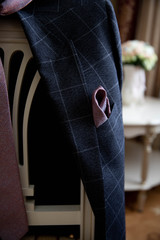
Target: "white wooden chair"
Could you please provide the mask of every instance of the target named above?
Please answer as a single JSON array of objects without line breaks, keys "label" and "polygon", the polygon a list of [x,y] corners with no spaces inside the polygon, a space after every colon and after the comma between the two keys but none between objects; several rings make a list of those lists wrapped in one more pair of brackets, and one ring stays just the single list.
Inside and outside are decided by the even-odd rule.
[{"label": "white wooden chair", "polygon": [[13,96],[12,117],[13,129],[15,141],[18,163],[19,161],[19,167],[23,192],[25,201],[29,224],[30,226],[63,225],[80,225],[80,240],[94,240],[94,217],[87,197],[83,187],[82,182],[80,189],[80,205],[58,205],[36,206],[34,201],[27,197],[34,197],[34,185],[31,185],[29,179],[28,154],[28,123],[32,101],[34,97],[35,92],[40,81],[40,76],[37,70],[35,74],[31,83],[30,87],[25,103],[22,125],[23,162],[24,163],[20,163],[19,157],[18,120],[21,89],[23,81],[23,78],[26,67],[32,56],[29,45],[26,38],[20,23],[17,18],[13,17],[5,17],[0,19],[0,51],[3,59],[6,78],[7,86],[9,85],[9,79],[11,79],[10,72],[10,66],[11,60],[14,54],[19,53],[23,56],[18,73],[15,84]]}]

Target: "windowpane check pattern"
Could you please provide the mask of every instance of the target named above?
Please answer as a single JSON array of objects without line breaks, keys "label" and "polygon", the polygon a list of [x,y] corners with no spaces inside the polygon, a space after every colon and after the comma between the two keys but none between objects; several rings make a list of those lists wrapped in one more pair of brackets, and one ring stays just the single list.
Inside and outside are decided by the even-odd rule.
[{"label": "windowpane check pattern", "polygon": [[[121,108],[122,65],[121,60],[121,45],[118,28],[113,8],[109,0],[67,0],[63,1],[59,0],[39,0],[32,3],[18,13],[21,20],[34,56],[35,56],[40,74],[47,87],[49,95],[54,104],[59,122],[63,127],[65,135],[72,146],[71,154],[75,156],[75,160],[79,168],[81,178],[95,215],[95,240],[125,240],[124,185],[124,139]],[[98,128],[94,125],[91,102],[92,94],[100,85],[106,90],[111,108],[111,116]]]}]

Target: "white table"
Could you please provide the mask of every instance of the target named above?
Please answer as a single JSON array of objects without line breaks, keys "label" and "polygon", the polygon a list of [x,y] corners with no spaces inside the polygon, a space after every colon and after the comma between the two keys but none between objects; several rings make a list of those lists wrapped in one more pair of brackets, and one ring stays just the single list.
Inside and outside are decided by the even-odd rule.
[{"label": "white table", "polygon": [[[145,97],[144,102],[138,105],[123,106],[123,114],[124,132],[126,140],[125,166],[125,191],[139,191],[138,200],[138,210],[141,211],[143,210],[146,197],[146,190],[148,190],[155,186],[160,184],[160,151],[152,151],[152,143],[154,139],[160,131],[160,99],[156,98],[149,97]],[[143,136],[144,140],[142,144],[138,142],[128,140],[138,136]]]}]

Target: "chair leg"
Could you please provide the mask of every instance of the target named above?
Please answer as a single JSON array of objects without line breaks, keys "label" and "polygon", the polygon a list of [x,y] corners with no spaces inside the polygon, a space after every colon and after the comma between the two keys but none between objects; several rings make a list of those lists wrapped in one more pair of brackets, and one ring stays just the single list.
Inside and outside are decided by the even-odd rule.
[{"label": "chair leg", "polygon": [[86,194],[82,182],[81,185],[81,217],[80,234],[80,240],[93,240],[94,238],[94,215],[91,208],[88,198]]},{"label": "chair leg", "polygon": [[138,195],[137,204],[138,206],[137,207],[139,212],[143,212],[145,203],[146,201],[147,195],[146,191],[143,191],[143,190],[139,192]]}]

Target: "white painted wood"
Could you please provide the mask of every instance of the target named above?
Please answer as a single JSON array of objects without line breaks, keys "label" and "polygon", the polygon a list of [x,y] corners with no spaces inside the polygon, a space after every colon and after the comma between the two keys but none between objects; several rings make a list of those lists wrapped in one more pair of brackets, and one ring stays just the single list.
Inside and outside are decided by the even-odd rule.
[{"label": "white painted wood", "polygon": [[146,182],[143,184],[141,184],[141,167],[143,155],[143,147],[142,143],[140,143],[134,140],[126,140],[126,146],[125,167],[125,191],[131,191],[148,190],[160,184],[160,151],[156,150],[153,150],[150,154],[149,158],[148,175]]},{"label": "white painted wood", "polygon": [[81,205],[80,203],[81,211],[81,219],[80,240],[93,240],[94,238],[94,215],[92,209],[91,209],[89,201],[87,196],[84,190],[84,188],[82,182],[81,183]]},{"label": "white painted wood", "polygon": [[29,178],[28,161],[28,123],[30,110],[33,98],[37,87],[40,80],[40,76],[38,72],[39,71],[37,71],[34,77],[28,94],[24,111],[23,122],[23,167],[20,166],[20,171],[22,184],[23,188],[29,188]]},{"label": "white painted wood", "polygon": [[[143,212],[146,196],[146,191],[160,184],[160,175],[159,171],[160,167],[160,151],[152,151],[152,144],[154,139],[160,132],[160,99],[151,97],[145,97],[143,104],[138,104],[127,106],[123,106],[123,112],[124,134],[126,139],[125,156],[125,191],[140,191],[138,197],[138,210]],[[140,145],[130,140],[129,143],[127,139],[131,139],[138,136],[143,136],[144,141]]]},{"label": "white painted wood", "polygon": [[[12,113],[13,121],[12,119],[13,127],[14,137],[16,146],[17,156],[19,160],[19,153],[18,148],[19,150],[18,139],[18,118],[19,104],[21,88],[22,84],[23,78],[27,64],[30,59],[33,56],[30,54],[28,54],[28,52],[23,51],[24,55],[21,65],[18,75],[15,88],[14,96],[13,101],[13,106]],[[23,47],[22,50],[24,50]],[[19,49],[21,50],[20,47]]]},{"label": "white painted wood", "polygon": [[160,99],[151,97],[145,97],[144,102],[141,104],[137,104],[129,106],[123,106],[123,117],[124,125],[127,126],[132,126],[130,127],[137,126],[135,127],[142,126],[140,127],[145,126],[143,127],[150,126],[155,126],[160,125]]},{"label": "white painted wood", "polygon": [[27,211],[29,223],[33,226],[36,225],[43,225],[41,226],[50,225],[80,225],[80,221],[81,217],[80,212],[80,207],[75,205],[68,206],[70,205],[63,205],[53,206],[49,205],[51,206],[35,206],[34,211]]}]

